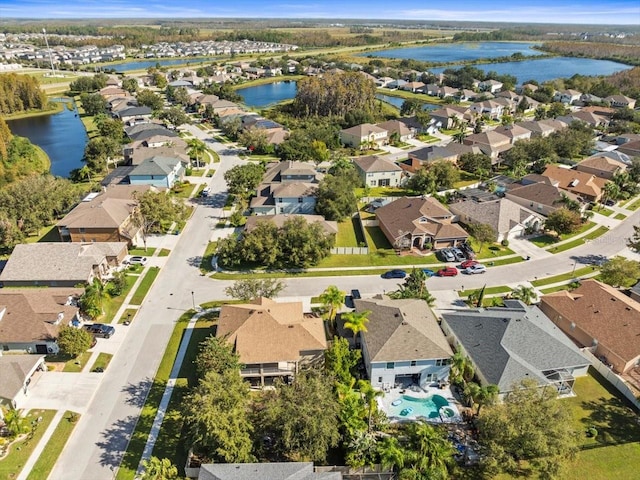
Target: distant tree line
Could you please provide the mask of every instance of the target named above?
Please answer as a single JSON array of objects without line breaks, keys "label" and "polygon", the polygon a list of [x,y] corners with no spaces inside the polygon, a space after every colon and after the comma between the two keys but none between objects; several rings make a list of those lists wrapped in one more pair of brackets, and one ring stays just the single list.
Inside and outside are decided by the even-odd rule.
[{"label": "distant tree line", "polygon": [[539,49],[557,54],[575,57],[582,57],[603,59],[616,61],[632,65],[640,65],[640,46],[636,45],[625,45],[597,42],[563,41],[545,42]]},{"label": "distant tree line", "polygon": [[31,110],[42,110],[49,104],[45,94],[41,89],[37,79],[28,75],[20,75],[13,73],[0,75],[0,115],[9,115]]}]

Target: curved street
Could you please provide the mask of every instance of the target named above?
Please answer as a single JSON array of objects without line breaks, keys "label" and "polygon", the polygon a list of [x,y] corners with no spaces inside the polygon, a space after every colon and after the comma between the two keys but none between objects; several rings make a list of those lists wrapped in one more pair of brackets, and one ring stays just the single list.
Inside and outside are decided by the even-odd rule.
[{"label": "curved street", "polygon": [[[201,257],[209,241],[216,233],[215,228],[223,212],[226,187],[223,176],[226,170],[243,162],[231,148],[211,140],[207,133],[190,126],[189,131],[219,153],[222,162],[215,164],[216,172],[209,182],[213,196],[194,200],[195,210],[183,232],[177,237],[166,236],[161,246],[171,249],[170,257],[152,257],[155,264],[163,267],[131,326],[118,325],[114,340],[121,342],[119,349],[101,378],[50,477],[55,480],[98,480],[114,478],[143,405],[177,318],[196,303],[225,298],[224,290],[231,282],[214,280],[201,275],[199,268]],[[582,246],[554,255],[545,254],[526,262],[490,268],[486,274],[429,279],[426,286],[438,300],[437,308],[455,307],[455,290],[495,285],[513,285],[582,268],[594,256],[612,257],[618,254],[640,260],[640,256],[626,248],[626,239],[633,234],[633,225],[640,224],[640,210],[635,212],[604,235]],[[286,279],[286,287],[279,297],[301,298],[308,302],[310,296],[318,295],[329,285],[336,285],[343,290],[358,288],[364,296],[397,289],[398,280],[385,280],[376,275],[350,276],[347,270],[343,276]]]}]

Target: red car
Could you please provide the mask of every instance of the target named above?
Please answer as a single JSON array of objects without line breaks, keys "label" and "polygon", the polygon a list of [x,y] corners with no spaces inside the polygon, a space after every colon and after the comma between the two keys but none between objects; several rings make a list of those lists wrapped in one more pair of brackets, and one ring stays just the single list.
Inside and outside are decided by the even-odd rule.
[{"label": "red car", "polygon": [[461,263],[461,268],[464,269],[465,269],[478,264],[478,263],[480,263],[475,260],[467,260]]},{"label": "red car", "polygon": [[445,267],[437,272],[438,277],[439,276],[455,276],[458,274],[458,270],[454,267]]}]

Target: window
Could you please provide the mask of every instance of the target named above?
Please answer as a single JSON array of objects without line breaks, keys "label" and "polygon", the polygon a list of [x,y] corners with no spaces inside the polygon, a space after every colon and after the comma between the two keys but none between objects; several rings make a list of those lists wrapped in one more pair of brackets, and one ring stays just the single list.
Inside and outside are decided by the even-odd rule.
[{"label": "window", "polygon": [[301,197],[298,198],[298,203],[303,203],[303,198]]},{"label": "window", "polygon": [[449,360],[447,359],[437,359],[436,362],[436,366],[444,366],[449,364]]},{"label": "window", "polygon": [[80,230],[79,228],[80,233],[85,233],[86,231],[86,229],[81,227]]},{"label": "window", "polygon": [[409,366],[414,367],[417,365],[417,361],[413,360],[415,361],[411,361],[411,365]]},{"label": "window", "polygon": [[378,377],[378,383],[382,383],[383,378],[382,377]]},{"label": "window", "polygon": [[282,203],[283,202],[283,198],[281,197],[279,198],[278,199],[278,203]]},{"label": "window", "polygon": [[386,367],[386,369],[394,369],[395,364],[393,363],[395,362],[387,362]]}]

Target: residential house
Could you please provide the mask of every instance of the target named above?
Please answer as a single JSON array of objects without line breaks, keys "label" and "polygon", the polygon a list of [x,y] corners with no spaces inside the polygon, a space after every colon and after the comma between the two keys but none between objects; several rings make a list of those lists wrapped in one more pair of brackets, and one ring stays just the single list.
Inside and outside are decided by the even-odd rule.
[{"label": "residential house", "polygon": [[297,213],[302,214],[313,214],[315,210],[317,186],[323,175],[316,170],[314,165],[310,163],[286,161],[268,164],[262,183],[258,186],[256,195],[249,204],[254,214],[260,215],[291,214]]},{"label": "residential house", "polygon": [[145,123],[149,121],[153,112],[151,108],[147,106],[133,106],[113,113],[114,116],[122,121],[126,125],[135,125],[139,123]]},{"label": "residential house", "polygon": [[154,156],[144,160],[129,173],[129,180],[132,185],[151,185],[155,187],[161,187],[172,188],[178,182],[182,181],[184,176],[185,170],[182,160],[176,157]]},{"label": "residential house", "polygon": [[480,116],[486,116],[493,120],[499,120],[502,116],[504,112],[504,105],[496,100],[487,100],[479,102],[473,103],[469,108],[470,111]]},{"label": "residential house", "polygon": [[617,151],[625,154],[632,157],[640,156],[640,140],[636,140],[627,142],[618,147]]},{"label": "residential house", "polygon": [[416,384],[422,386],[448,378],[450,358],[453,353],[438,324],[436,317],[423,300],[417,299],[392,300],[385,296],[378,296],[372,299],[354,301],[356,312],[370,311],[366,331],[360,332],[363,360],[373,387],[382,389],[396,385]]},{"label": "residential house", "polygon": [[469,111],[468,107],[450,106],[434,110],[430,113],[431,117],[436,123],[436,125],[440,124],[440,128],[447,129],[452,129],[465,121],[465,114]]},{"label": "residential house", "polygon": [[528,232],[535,232],[542,228],[544,221],[543,216],[529,209],[506,198],[502,198],[497,200],[483,201],[468,200],[451,203],[449,207],[450,211],[458,217],[458,221],[468,225],[472,223],[487,224],[491,226],[496,235],[495,241],[499,242],[524,236]]},{"label": "residential house", "polygon": [[555,118],[569,125],[575,121],[581,122],[586,124],[594,128],[601,126],[605,126],[609,124],[608,118],[591,112],[581,111],[573,112],[565,116],[560,116]]},{"label": "residential house", "polygon": [[602,98],[592,94],[586,94],[586,93],[581,95],[578,103],[584,106],[585,105],[590,105],[596,103],[600,103],[602,102]]},{"label": "residential house", "polygon": [[388,143],[388,131],[373,124],[366,123],[346,129],[340,131],[340,140],[344,145],[356,148],[361,148],[365,149],[373,147],[378,148]]},{"label": "residential house", "polygon": [[497,163],[498,156],[502,153],[512,148],[511,138],[495,131],[489,131],[470,135],[464,138],[464,144],[479,147],[481,151],[492,159],[492,163]]},{"label": "residential house", "polygon": [[405,91],[415,92],[425,86],[426,85],[422,82],[418,81],[411,81],[413,82],[408,82],[399,87],[398,88]]},{"label": "residential house", "polygon": [[616,136],[613,140],[614,141],[616,145],[623,145],[632,142],[636,141],[640,141],[640,133],[624,133],[626,134],[621,134]]},{"label": "residential house", "polygon": [[626,170],[626,165],[607,156],[602,155],[598,156],[592,156],[580,162],[576,165],[576,170],[585,173],[594,175],[600,178],[604,178],[610,180],[617,174]]},{"label": "residential house", "polygon": [[479,95],[478,93],[472,90],[466,89],[465,90],[464,88],[459,90],[456,96],[460,101],[474,101]]},{"label": "residential house", "polygon": [[563,206],[563,197],[565,196],[574,201],[578,201],[578,197],[570,192],[565,192],[561,190],[556,186],[552,184],[550,180],[546,179],[548,181],[529,183],[513,184],[505,192],[505,198],[514,202],[546,217],[551,213]]},{"label": "residential house", "polygon": [[571,291],[561,291],[542,296],[540,300],[540,308],[560,329],[580,346],[588,348],[606,363],[612,366],[615,372],[622,374],[637,366],[640,366],[640,303],[628,297],[615,288],[592,279],[582,280],[580,287]]},{"label": "residential house", "polygon": [[576,170],[563,168],[556,165],[548,165],[542,175],[548,178],[561,189],[572,193],[580,197],[583,202],[599,201],[602,196],[604,186],[608,180],[596,177],[595,175]]},{"label": "residential house", "polygon": [[499,92],[503,88],[503,83],[493,79],[487,79],[489,80],[482,81],[478,84],[478,88],[482,91],[486,92],[495,93]]},{"label": "residential house", "polygon": [[3,380],[0,383],[0,405],[8,409],[21,409],[24,407],[32,380],[37,377],[38,372],[46,370],[45,360],[45,355],[10,355],[0,356],[0,378]]},{"label": "residential house", "polygon": [[276,378],[289,378],[297,374],[301,367],[322,364],[324,351],[328,348],[323,320],[318,316],[303,313],[303,302],[278,303],[268,298],[258,298],[249,303],[224,305],[221,309],[215,337],[226,339],[233,347],[234,352],[238,354],[242,364],[241,375],[254,386],[271,385]]},{"label": "residential house", "polygon": [[535,84],[527,83],[516,87],[516,93],[518,93],[522,94],[528,91],[532,93],[538,90],[539,87]]},{"label": "residential house", "polygon": [[343,478],[341,471],[326,471],[316,472],[312,462],[271,462],[267,463],[228,463],[202,464],[199,468],[197,480],[248,480],[252,479],[259,480],[342,480]]},{"label": "residential house", "polygon": [[614,108],[625,108],[634,109],[635,107],[636,100],[632,98],[622,95],[612,95],[604,98],[604,102],[608,104]]},{"label": "residential house", "polygon": [[11,288],[0,290],[0,347],[4,352],[49,354],[58,352],[56,341],[60,327],[77,324],[81,321],[79,315],[77,301],[85,290],[78,288]]},{"label": "residential house", "polygon": [[640,281],[634,285],[629,291],[630,295],[630,298],[638,302],[640,302]]},{"label": "residential house", "polygon": [[497,133],[505,136],[509,138],[511,145],[520,140],[529,140],[531,137],[531,131],[517,124],[512,124],[510,125],[503,125],[496,127],[493,131]]},{"label": "residential house", "polygon": [[452,223],[453,215],[442,204],[432,197],[402,197],[376,210],[376,216],[381,230],[392,246],[399,249],[408,249],[415,248],[424,249],[431,248],[435,249],[457,245],[469,238],[467,232],[458,225]]},{"label": "residential house", "polygon": [[572,105],[580,101],[582,94],[582,92],[570,89],[559,91],[554,93],[553,101],[560,102],[565,104]]},{"label": "residential house", "polygon": [[541,121],[537,121],[528,121],[518,122],[517,125],[530,131],[531,131],[531,137],[547,137],[555,131],[554,127]]},{"label": "residential house", "polygon": [[399,89],[403,87],[403,86],[407,84],[407,81],[400,79],[396,79],[389,82],[386,86],[387,88],[392,89]]},{"label": "residential house", "polygon": [[132,142],[142,141],[155,136],[161,136],[173,138],[178,138],[178,134],[174,131],[168,129],[162,124],[154,122],[147,122],[149,123],[144,123],[128,126],[123,129]]},{"label": "residential house", "polygon": [[273,222],[278,228],[282,227],[287,220],[297,217],[301,217],[308,223],[318,223],[327,234],[337,235],[338,231],[338,227],[337,222],[326,220],[323,216],[319,215],[286,214],[278,214],[276,215],[254,215],[247,217],[246,223],[244,227],[244,232],[250,232],[256,228],[259,222],[266,221]]},{"label": "residential house", "polygon": [[61,241],[66,242],[126,242],[130,245],[138,245],[142,243],[143,237],[142,228],[136,220],[138,203],[134,196],[150,190],[156,191],[154,187],[143,185],[136,186],[126,185],[110,185],[101,192],[89,194],[65,216],[56,225]]},{"label": "residential house", "polygon": [[431,146],[412,151],[408,153],[409,161],[413,161],[417,160],[425,164],[436,161],[444,160],[456,163],[462,154],[469,153],[479,154],[483,153],[480,147],[476,145],[467,145],[455,142],[451,142],[445,146]]},{"label": "residential house", "polygon": [[408,126],[406,122],[399,120],[389,120],[382,123],[377,124],[378,127],[383,129],[387,131],[389,140],[395,137],[401,142],[405,142],[415,137],[416,129]]},{"label": "residential house", "polygon": [[395,163],[382,157],[372,156],[357,157],[352,160],[363,183],[368,186],[375,187],[396,187],[400,185],[403,177],[403,170]]},{"label": "residential house", "polygon": [[571,394],[575,377],[587,375],[589,362],[572,342],[536,306],[528,306],[517,300],[506,300],[504,307],[470,309],[442,313],[442,329],[455,349],[471,359],[476,374],[482,385],[497,385],[502,395],[511,391],[516,384],[525,379],[535,380],[541,387],[554,386],[560,395]]},{"label": "residential house", "polygon": [[452,98],[458,96],[459,89],[447,86],[442,86],[439,90],[437,96],[441,98],[442,99],[448,98]]},{"label": "residential house", "polygon": [[390,77],[378,77],[375,82],[378,87],[384,87],[391,88],[389,87],[388,87],[390,83],[394,81],[394,79]]},{"label": "residential house", "polygon": [[120,265],[127,254],[127,242],[66,243],[42,242],[30,244],[20,244],[16,245],[0,276],[0,283],[6,287],[35,286],[64,287],[71,287],[81,284],[90,284],[95,278],[102,279],[109,275],[111,268]]}]

